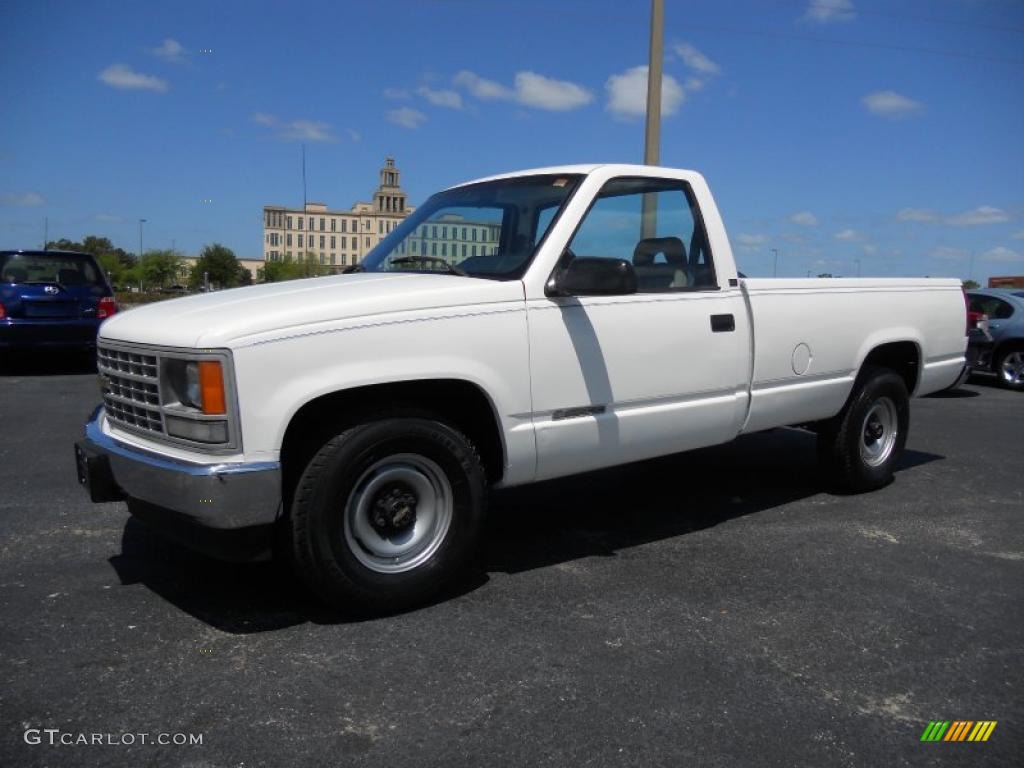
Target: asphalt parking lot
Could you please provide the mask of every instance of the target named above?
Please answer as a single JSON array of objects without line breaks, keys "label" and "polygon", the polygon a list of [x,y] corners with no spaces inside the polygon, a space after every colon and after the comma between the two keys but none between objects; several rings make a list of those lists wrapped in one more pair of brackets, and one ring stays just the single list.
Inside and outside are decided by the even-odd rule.
[{"label": "asphalt parking lot", "polygon": [[[275,565],[225,565],[191,554],[148,533],[120,504],[91,505],[75,481],[71,445],[98,396],[94,375],[28,366],[0,377],[0,563],[1,765],[271,765],[462,766],[1020,765],[1024,756],[1024,480],[1024,398],[979,381],[950,396],[914,400],[908,450],[894,484],[875,494],[848,498],[824,493],[816,477],[812,437],[796,430],[776,430],[721,447],[495,495],[479,574],[437,604],[404,615],[356,623],[323,612]],[[59,729],[61,734],[202,734],[202,745],[88,744],[27,744],[26,729]],[[929,720],[998,720],[987,743],[920,743]]]}]

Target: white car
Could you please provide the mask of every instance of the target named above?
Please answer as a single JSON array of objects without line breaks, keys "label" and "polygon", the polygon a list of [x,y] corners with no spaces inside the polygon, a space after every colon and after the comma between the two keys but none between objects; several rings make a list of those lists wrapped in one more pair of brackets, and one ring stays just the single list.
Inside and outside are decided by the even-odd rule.
[{"label": "white car", "polygon": [[104,398],[77,447],[79,476],[96,501],[126,498],[131,513],[208,552],[240,559],[266,558],[275,539],[283,543],[313,591],[332,604],[391,611],[422,601],[457,573],[478,541],[488,487],[513,486],[731,441],[739,435],[786,425],[808,425],[817,431],[824,468],[834,483],[857,492],[887,484],[907,438],[910,397],[952,387],[965,372],[965,307],[960,281],[938,279],[747,279],[739,276],[725,228],[704,178],[693,171],[630,165],[589,165],[532,170],[470,182],[435,194],[382,242],[353,274],[242,288],[147,305],[107,320],[99,332],[99,366]]}]

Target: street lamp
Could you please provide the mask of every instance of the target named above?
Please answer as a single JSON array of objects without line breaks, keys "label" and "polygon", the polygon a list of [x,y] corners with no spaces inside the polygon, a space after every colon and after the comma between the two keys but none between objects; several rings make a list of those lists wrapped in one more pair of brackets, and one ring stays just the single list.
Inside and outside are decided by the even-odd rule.
[{"label": "street lamp", "polygon": [[778,248],[772,248],[771,251],[774,257],[773,266],[773,277],[777,277],[778,257]]},{"label": "street lamp", "polygon": [[861,260],[862,259],[858,258],[854,260],[856,265],[857,271],[857,278],[861,277]]},{"label": "street lamp", "polygon": [[143,254],[143,224],[147,222],[147,220],[143,218],[139,218],[139,258],[141,258]]}]

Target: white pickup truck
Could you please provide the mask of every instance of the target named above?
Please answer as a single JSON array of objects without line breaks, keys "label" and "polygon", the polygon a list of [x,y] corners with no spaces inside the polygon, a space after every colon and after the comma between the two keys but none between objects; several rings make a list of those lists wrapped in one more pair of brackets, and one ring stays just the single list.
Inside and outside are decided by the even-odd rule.
[{"label": "white pickup truck", "polygon": [[722,443],[745,433],[798,424],[817,431],[825,478],[851,491],[873,490],[888,482],[908,436],[909,398],[952,387],[965,370],[966,312],[960,281],[941,279],[749,279],[739,275],[719,212],[703,176],[691,171],[632,165],[590,165],[548,168],[492,177],[449,188],[428,199],[348,274],[243,288],[163,302],[113,316],[100,327],[97,360],[104,398],[76,447],[78,474],[95,501],[126,500],[131,513],[206,552],[243,560],[285,553],[314,592],[329,603],[389,611],[419,602],[456,574],[478,542],[488,487],[508,487]]}]

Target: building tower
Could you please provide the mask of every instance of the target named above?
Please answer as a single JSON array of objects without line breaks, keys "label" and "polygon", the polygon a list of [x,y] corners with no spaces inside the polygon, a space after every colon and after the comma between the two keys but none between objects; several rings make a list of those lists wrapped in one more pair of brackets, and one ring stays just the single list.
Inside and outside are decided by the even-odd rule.
[{"label": "building tower", "polygon": [[405,214],[407,210],[406,205],[406,193],[400,189],[400,172],[395,166],[394,157],[388,156],[385,161],[385,165],[380,169],[380,183],[374,195],[374,208],[376,212],[399,214]]}]

